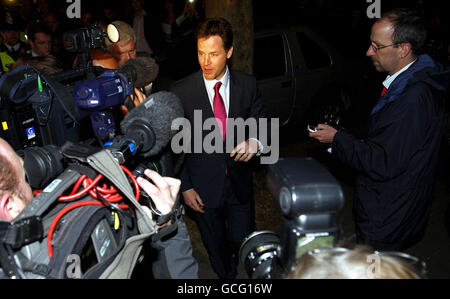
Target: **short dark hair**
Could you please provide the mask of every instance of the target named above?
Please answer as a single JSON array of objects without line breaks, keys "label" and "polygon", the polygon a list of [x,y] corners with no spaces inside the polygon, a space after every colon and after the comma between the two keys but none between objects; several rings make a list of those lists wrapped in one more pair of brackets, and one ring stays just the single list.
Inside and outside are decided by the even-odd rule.
[{"label": "short dark hair", "polygon": [[52,36],[50,29],[49,29],[44,25],[40,23],[34,22],[27,27],[26,33],[28,38],[28,39],[32,41],[33,43],[35,40],[35,35],[38,33],[43,33],[47,35]]},{"label": "short dark hair", "polygon": [[222,18],[210,18],[207,19],[199,25],[196,32],[196,36],[197,40],[200,38],[204,38],[216,35],[220,36],[222,39],[224,48],[227,52],[233,45],[233,30],[231,25],[226,19]]},{"label": "short dark hair", "polygon": [[394,31],[392,35],[392,41],[394,44],[406,42],[410,43],[413,54],[417,56],[422,53],[427,36],[427,27],[426,22],[422,15],[416,10],[408,8],[397,8],[383,14],[381,20],[387,20],[393,25]]}]

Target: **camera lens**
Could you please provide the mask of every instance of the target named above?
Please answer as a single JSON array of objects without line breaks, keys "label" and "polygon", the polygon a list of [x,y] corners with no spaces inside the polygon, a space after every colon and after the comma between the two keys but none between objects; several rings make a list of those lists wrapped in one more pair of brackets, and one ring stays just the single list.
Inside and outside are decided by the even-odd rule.
[{"label": "camera lens", "polygon": [[63,157],[58,147],[52,145],[48,145],[44,147],[33,147],[27,148],[18,152],[19,156],[21,156],[24,161],[24,166],[27,180],[31,187],[35,189],[42,189],[53,179],[58,175],[64,171],[63,162],[62,164]]},{"label": "camera lens", "polygon": [[258,231],[249,235],[242,243],[239,254],[240,260],[243,265],[249,277],[258,279],[267,278],[275,278],[281,274],[278,256],[279,256],[280,242],[279,236],[270,231]]}]

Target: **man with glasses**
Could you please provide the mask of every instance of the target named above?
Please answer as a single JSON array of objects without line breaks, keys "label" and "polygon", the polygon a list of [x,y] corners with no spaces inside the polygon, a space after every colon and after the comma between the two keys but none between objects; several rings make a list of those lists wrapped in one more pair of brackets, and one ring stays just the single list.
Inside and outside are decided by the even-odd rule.
[{"label": "man with glasses", "polygon": [[317,125],[317,132],[313,132],[309,135],[323,143],[332,143],[332,153],[341,161],[355,170],[357,175],[354,197],[354,209],[358,242],[370,245],[378,250],[404,250],[413,245],[422,238],[429,216],[441,141],[442,141],[444,117],[444,105],[449,79],[443,77],[443,69],[426,54],[419,55],[427,35],[423,18],[417,12],[407,9],[396,9],[387,13],[373,24],[371,35],[371,43],[365,55],[371,58],[377,71],[389,73],[382,86],[383,92],[371,113],[366,137],[362,140],[351,135],[343,129],[338,129],[322,124]]}]

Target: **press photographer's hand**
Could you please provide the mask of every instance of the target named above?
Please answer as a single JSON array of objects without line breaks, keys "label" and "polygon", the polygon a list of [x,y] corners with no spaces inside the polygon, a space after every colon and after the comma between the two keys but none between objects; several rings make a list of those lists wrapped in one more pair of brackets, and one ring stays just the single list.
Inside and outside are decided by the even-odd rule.
[{"label": "press photographer's hand", "polygon": [[181,181],[177,179],[168,177],[162,177],[155,171],[147,169],[144,173],[149,180],[139,177],[137,181],[140,187],[150,196],[154,203],[156,207],[163,215],[167,214],[171,212],[178,195],[179,189],[180,191]]}]

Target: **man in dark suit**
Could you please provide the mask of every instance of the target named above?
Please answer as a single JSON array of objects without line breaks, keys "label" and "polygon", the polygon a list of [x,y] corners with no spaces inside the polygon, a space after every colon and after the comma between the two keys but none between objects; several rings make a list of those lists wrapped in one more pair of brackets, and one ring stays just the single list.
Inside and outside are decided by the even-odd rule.
[{"label": "man in dark suit", "polygon": [[[265,118],[265,113],[261,96],[253,76],[229,69],[226,61],[231,58],[233,53],[233,34],[231,26],[225,19],[209,19],[198,26],[197,33],[198,58],[201,70],[174,84],[172,91],[182,100],[186,119],[190,121],[193,139],[190,152],[186,154],[180,177],[182,182],[182,190],[185,204],[195,211],[196,220],[205,246],[208,252],[213,269],[220,278],[236,278],[237,252],[243,239],[254,230],[254,205],[252,187],[252,175],[249,161],[262,150],[262,145],[258,140],[258,136],[248,134],[241,140],[234,138],[243,128],[232,127],[231,120],[240,118],[244,120]],[[212,118],[218,125],[211,131],[203,130],[201,138],[194,137],[194,123],[204,124]],[[220,138],[214,138],[221,148],[226,150],[212,152],[204,148],[212,131]],[[227,143],[233,143],[231,152],[225,149]]]},{"label": "man in dark suit", "polygon": [[384,87],[381,97],[371,113],[367,135],[363,141],[342,129],[338,130],[330,126],[319,124],[316,132],[309,135],[324,143],[332,143],[332,152],[338,159],[356,170],[358,175],[355,188],[354,205],[358,241],[370,245],[378,250],[405,250],[421,239],[429,216],[437,167],[439,160],[439,150],[442,141],[446,95],[449,81],[447,72],[427,55],[419,53],[426,39],[425,21],[417,12],[407,9],[397,9],[386,13],[375,22],[372,28],[371,41],[367,54],[372,60],[377,71],[390,74],[383,83]]}]

